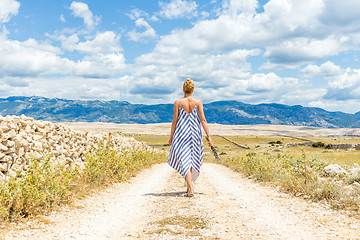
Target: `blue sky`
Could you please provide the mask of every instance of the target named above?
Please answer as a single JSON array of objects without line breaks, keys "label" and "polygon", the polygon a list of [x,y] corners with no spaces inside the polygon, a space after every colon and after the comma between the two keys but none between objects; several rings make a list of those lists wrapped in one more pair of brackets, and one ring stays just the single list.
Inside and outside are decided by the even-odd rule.
[{"label": "blue sky", "polygon": [[158,1],[140,0],[69,1],[65,0],[52,1],[42,0],[23,1],[17,0],[0,0],[0,97],[19,95],[75,99],[124,100],[133,103],[170,103],[182,96],[182,83],[188,76],[194,80],[196,89],[194,95],[205,103],[220,100],[236,100],[248,103],[277,103],[318,107],[333,111],[355,112],[360,111],[360,68],[359,63],[360,23],[360,1],[356,0],[263,0],[259,1],[253,0],[162,0]]}]

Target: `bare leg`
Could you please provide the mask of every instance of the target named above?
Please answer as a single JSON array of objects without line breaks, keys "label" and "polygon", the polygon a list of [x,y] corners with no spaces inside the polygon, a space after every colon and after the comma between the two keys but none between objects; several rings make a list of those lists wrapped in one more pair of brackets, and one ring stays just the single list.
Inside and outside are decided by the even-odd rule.
[{"label": "bare leg", "polygon": [[189,171],[185,177],[185,179],[187,186],[187,192],[188,196],[189,194],[193,194],[193,187],[192,176],[191,172],[192,170],[192,166]]}]

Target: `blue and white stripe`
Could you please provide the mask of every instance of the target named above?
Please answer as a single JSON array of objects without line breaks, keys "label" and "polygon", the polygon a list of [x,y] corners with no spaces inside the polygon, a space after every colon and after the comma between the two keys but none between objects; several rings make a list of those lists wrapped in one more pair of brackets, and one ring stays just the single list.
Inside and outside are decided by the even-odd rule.
[{"label": "blue and white stripe", "polygon": [[172,167],[178,172],[185,178],[186,175],[192,166],[192,180],[194,181],[198,178],[200,171],[200,167],[203,161],[203,140],[201,130],[201,124],[197,109],[197,107],[194,108],[191,113],[188,113],[180,106],[178,119],[174,135],[171,146],[168,160],[168,164]]}]

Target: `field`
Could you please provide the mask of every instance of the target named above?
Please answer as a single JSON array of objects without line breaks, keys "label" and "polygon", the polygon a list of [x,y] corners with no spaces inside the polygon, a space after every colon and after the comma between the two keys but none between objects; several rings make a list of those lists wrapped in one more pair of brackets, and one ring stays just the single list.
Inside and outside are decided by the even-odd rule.
[{"label": "field", "polygon": [[[246,149],[241,148],[219,136],[216,135],[212,137],[220,157],[225,159],[230,157],[241,156],[245,156],[251,153],[276,156],[280,153],[281,154],[291,155],[295,157],[301,157],[304,151],[308,158],[315,158],[329,162],[329,164],[338,164],[345,166],[356,164],[360,164],[360,151],[351,149],[349,150],[337,150],[321,148],[317,148],[309,146],[301,146],[289,147],[285,145],[288,143],[300,143],[305,141],[289,137],[265,135],[259,136],[226,136],[226,138],[239,144],[250,148]],[[136,140],[146,142],[147,144],[159,149],[165,150],[169,150],[168,142],[169,136],[165,135],[139,134],[126,134],[124,135],[134,137]],[[304,137],[304,139],[310,140],[316,142],[322,142],[326,144],[331,144],[350,143],[355,144],[360,143],[360,138],[356,137]],[[213,161],[212,155],[205,154],[204,161]],[[204,148],[204,152],[211,153],[211,150],[205,143]],[[205,137],[203,142],[206,142]]]}]

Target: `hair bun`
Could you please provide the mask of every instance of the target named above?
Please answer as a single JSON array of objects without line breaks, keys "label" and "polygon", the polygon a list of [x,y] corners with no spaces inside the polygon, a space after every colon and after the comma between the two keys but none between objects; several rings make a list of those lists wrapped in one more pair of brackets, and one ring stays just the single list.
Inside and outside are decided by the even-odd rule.
[{"label": "hair bun", "polygon": [[183,85],[183,89],[185,93],[191,93],[194,89],[194,85],[193,80],[192,80],[189,78],[187,78]]}]

